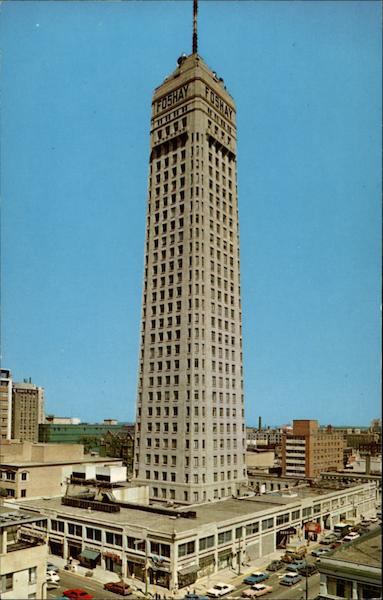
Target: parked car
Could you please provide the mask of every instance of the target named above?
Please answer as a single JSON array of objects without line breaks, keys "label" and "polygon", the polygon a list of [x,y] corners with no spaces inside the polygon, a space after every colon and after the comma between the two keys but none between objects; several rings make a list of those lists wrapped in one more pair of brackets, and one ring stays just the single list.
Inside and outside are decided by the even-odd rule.
[{"label": "parked car", "polygon": [[306,560],[302,560],[300,561],[295,561],[287,566],[287,571],[293,571],[298,572],[299,569],[304,567],[307,565],[307,561]]},{"label": "parked car", "polygon": [[274,572],[279,570],[284,567],[284,565],[283,561],[279,560],[274,560],[265,568],[269,571]]},{"label": "parked car", "polygon": [[290,586],[294,585],[299,582],[302,578],[298,573],[293,573],[289,572],[291,573],[286,573],[280,581],[280,584],[283,585]]},{"label": "parked car", "polygon": [[[318,558],[322,556],[327,555],[330,551],[330,549],[324,548],[317,548],[311,552],[311,555]],[[334,543],[336,543],[335,541]]]},{"label": "parked car", "polygon": [[371,524],[372,523],[377,523],[379,520],[380,519],[376,516],[372,517],[370,519]]},{"label": "parked car", "polygon": [[313,575],[318,572],[318,571],[317,567],[313,564],[306,564],[306,566],[304,566],[298,569],[298,573],[304,577],[309,577]]},{"label": "parked car", "polygon": [[361,526],[369,526],[371,522],[371,519],[363,519],[360,523]]},{"label": "parked car", "polygon": [[325,545],[329,545],[338,539],[337,535],[335,533],[331,533],[327,535],[318,543]]},{"label": "parked car", "polygon": [[233,585],[224,583],[217,583],[211,588],[206,592],[207,595],[213,597],[220,597],[225,595],[233,591],[236,588]]},{"label": "parked car", "polygon": [[264,572],[254,572],[249,576],[244,579],[244,583],[251,584],[259,583],[269,578],[269,574]]},{"label": "parked car", "polygon": [[89,593],[85,590],[81,588],[74,588],[63,591],[63,595],[67,598],[68,598],[72,600],[93,600],[94,596]]},{"label": "parked car", "polygon": [[354,532],[350,532],[350,533],[346,535],[343,539],[344,542],[349,542],[353,541],[361,536],[359,535],[361,534]]},{"label": "parked car", "polygon": [[59,567],[58,567],[52,563],[47,563],[47,571],[53,570],[53,571],[57,572],[59,571]]},{"label": "parked car", "polygon": [[53,570],[47,570],[46,575],[46,581],[50,583],[59,583],[60,579],[60,577],[57,571]]},{"label": "parked car", "polygon": [[268,585],[262,584],[255,584],[248,589],[242,592],[242,597],[249,598],[255,598],[260,597],[264,595],[273,591],[273,587]]},{"label": "parked car", "polygon": [[206,596],[201,596],[197,594],[194,592],[187,592],[183,599],[184,600],[208,600],[208,597]]},{"label": "parked car", "polygon": [[121,595],[126,596],[132,594],[134,590],[126,583],[122,581],[117,581],[119,582],[109,582],[104,584],[104,589]]}]

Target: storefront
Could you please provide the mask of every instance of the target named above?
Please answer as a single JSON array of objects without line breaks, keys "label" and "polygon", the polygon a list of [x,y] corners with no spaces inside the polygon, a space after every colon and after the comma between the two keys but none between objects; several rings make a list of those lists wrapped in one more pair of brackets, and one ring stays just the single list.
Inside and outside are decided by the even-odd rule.
[{"label": "storefront", "polygon": [[320,523],[313,521],[309,521],[304,524],[305,535],[305,539],[309,540],[310,541],[316,541],[321,531],[321,527]]},{"label": "storefront", "polygon": [[178,572],[178,587],[181,588],[191,585],[196,582],[197,578],[198,570],[199,569],[198,565],[193,565],[182,568]]},{"label": "storefront", "polygon": [[81,565],[89,569],[94,569],[97,565],[101,564],[101,556],[100,552],[92,549],[86,548],[79,554],[78,559]]},{"label": "storefront", "polygon": [[290,538],[291,536],[295,536],[297,532],[296,528],[292,527],[288,527],[283,529],[276,532],[276,547],[279,549],[285,549],[287,544],[290,542]]},{"label": "storefront", "polygon": [[49,541],[49,552],[54,555],[59,556],[63,558],[64,556],[64,541],[62,540],[58,540],[50,538]]},{"label": "storefront", "polygon": [[218,555],[218,569],[220,570],[230,566],[232,566],[232,561],[233,555],[231,550],[223,550],[225,551],[221,551]]},{"label": "storefront", "polygon": [[117,574],[120,575],[122,574],[122,559],[118,554],[110,552],[104,552],[103,557],[105,561],[105,569],[112,572]]},{"label": "storefront", "polygon": [[215,567],[215,559],[214,554],[201,558],[200,559],[199,563],[198,578],[201,578],[213,573],[214,573]]},{"label": "storefront", "polygon": [[144,563],[143,559],[135,557],[128,557],[127,562],[127,569],[126,576],[129,578],[136,578],[141,581],[145,581]]},{"label": "storefront", "polygon": [[68,558],[77,559],[81,553],[81,549],[82,547],[81,543],[76,541],[68,540]]}]

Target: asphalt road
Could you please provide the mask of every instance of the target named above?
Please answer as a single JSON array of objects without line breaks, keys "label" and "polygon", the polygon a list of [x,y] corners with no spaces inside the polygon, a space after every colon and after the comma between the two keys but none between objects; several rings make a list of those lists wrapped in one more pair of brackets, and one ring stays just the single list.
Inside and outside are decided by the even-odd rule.
[{"label": "asphalt road", "polygon": [[[284,568],[275,573],[270,573],[270,577],[264,583],[273,587],[273,591],[265,596],[264,597],[265,599],[294,600],[306,599],[305,592],[305,578],[303,578],[296,584],[290,587],[282,586],[279,582],[280,580],[287,571]],[[317,573],[308,578],[308,598],[309,600],[316,597],[319,593],[319,574]],[[231,597],[236,598],[240,598],[244,589],[248,589],[250,586],[244,583],[236,587],[236,591],[232,593]],[[310,559],[309,562],[313,562]]]},{"label": "asphalt road", "polygon": [[[85,590],[91,594],[96,600],[102,600],[112,598],[116,600],[124,597],[112,592],[107,591],[103,589],[103,584],[94,580],[91,578],[85,578],[61,569],[59,572],[60,578],[60,582],[58,587],[54,589],[47,589],[47,598],[50,599],[60,597],[65,590],[73,588],[80,588]],[[125,596],[127,599],[135,597],[133,596]]]}]

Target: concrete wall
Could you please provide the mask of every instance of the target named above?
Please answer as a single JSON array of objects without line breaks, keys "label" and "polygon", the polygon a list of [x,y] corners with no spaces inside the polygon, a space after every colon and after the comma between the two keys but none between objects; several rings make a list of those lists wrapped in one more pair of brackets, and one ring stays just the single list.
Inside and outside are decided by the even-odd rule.
[{"label": "concrete wall", "polygon": [[[43,544],[0,555],[0,574],[4,575],[9,573],[13,573],[13,586],[12,590],[1,592],[1,600],[8,600],[12,599],[17,600],[28,598],[30,594],[36,593],[36,598],[45,600],[46,596],[46,585],[44,585],[46,578],[47,550],[47,545]],[[33,567],[37,567],[35,583],[29,583],[29,569]]]}]

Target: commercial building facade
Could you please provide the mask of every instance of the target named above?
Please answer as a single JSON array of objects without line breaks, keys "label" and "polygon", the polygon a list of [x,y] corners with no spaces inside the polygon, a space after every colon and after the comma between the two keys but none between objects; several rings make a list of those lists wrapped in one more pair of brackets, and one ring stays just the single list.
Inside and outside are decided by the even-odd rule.
[{"label": "commercial building facade", "polygon": [[[357,519],[362,515],[375,514],[376,483],[372,482],[338,490],[322,488],[318,490],[307,487],[296,494],[272,494],[259,497],[232,498],[197,506],[190,510],[181,508],[159,512],[153,507],[137,508],[118,506],[110,513],[62,504],[60,499],[27,501],[28,509],[37,511],[48,519],[48,533],[51,552],[67,558],[79,555],[85,551],[92,552],[96,563],[108,570],[120,573],[125,577],[145,578],[145,560],[149,560],[148,579],[172,590],[192,584],[197,579],[231,565],[236,568],[246,562],[273,553],[284,537],[287,527],[294,529],[297,537],[305,538],[307,523],[316,523],[324,533],[340,520]],[[160,565],[151,565],[153,555],[161,558]]]}]

